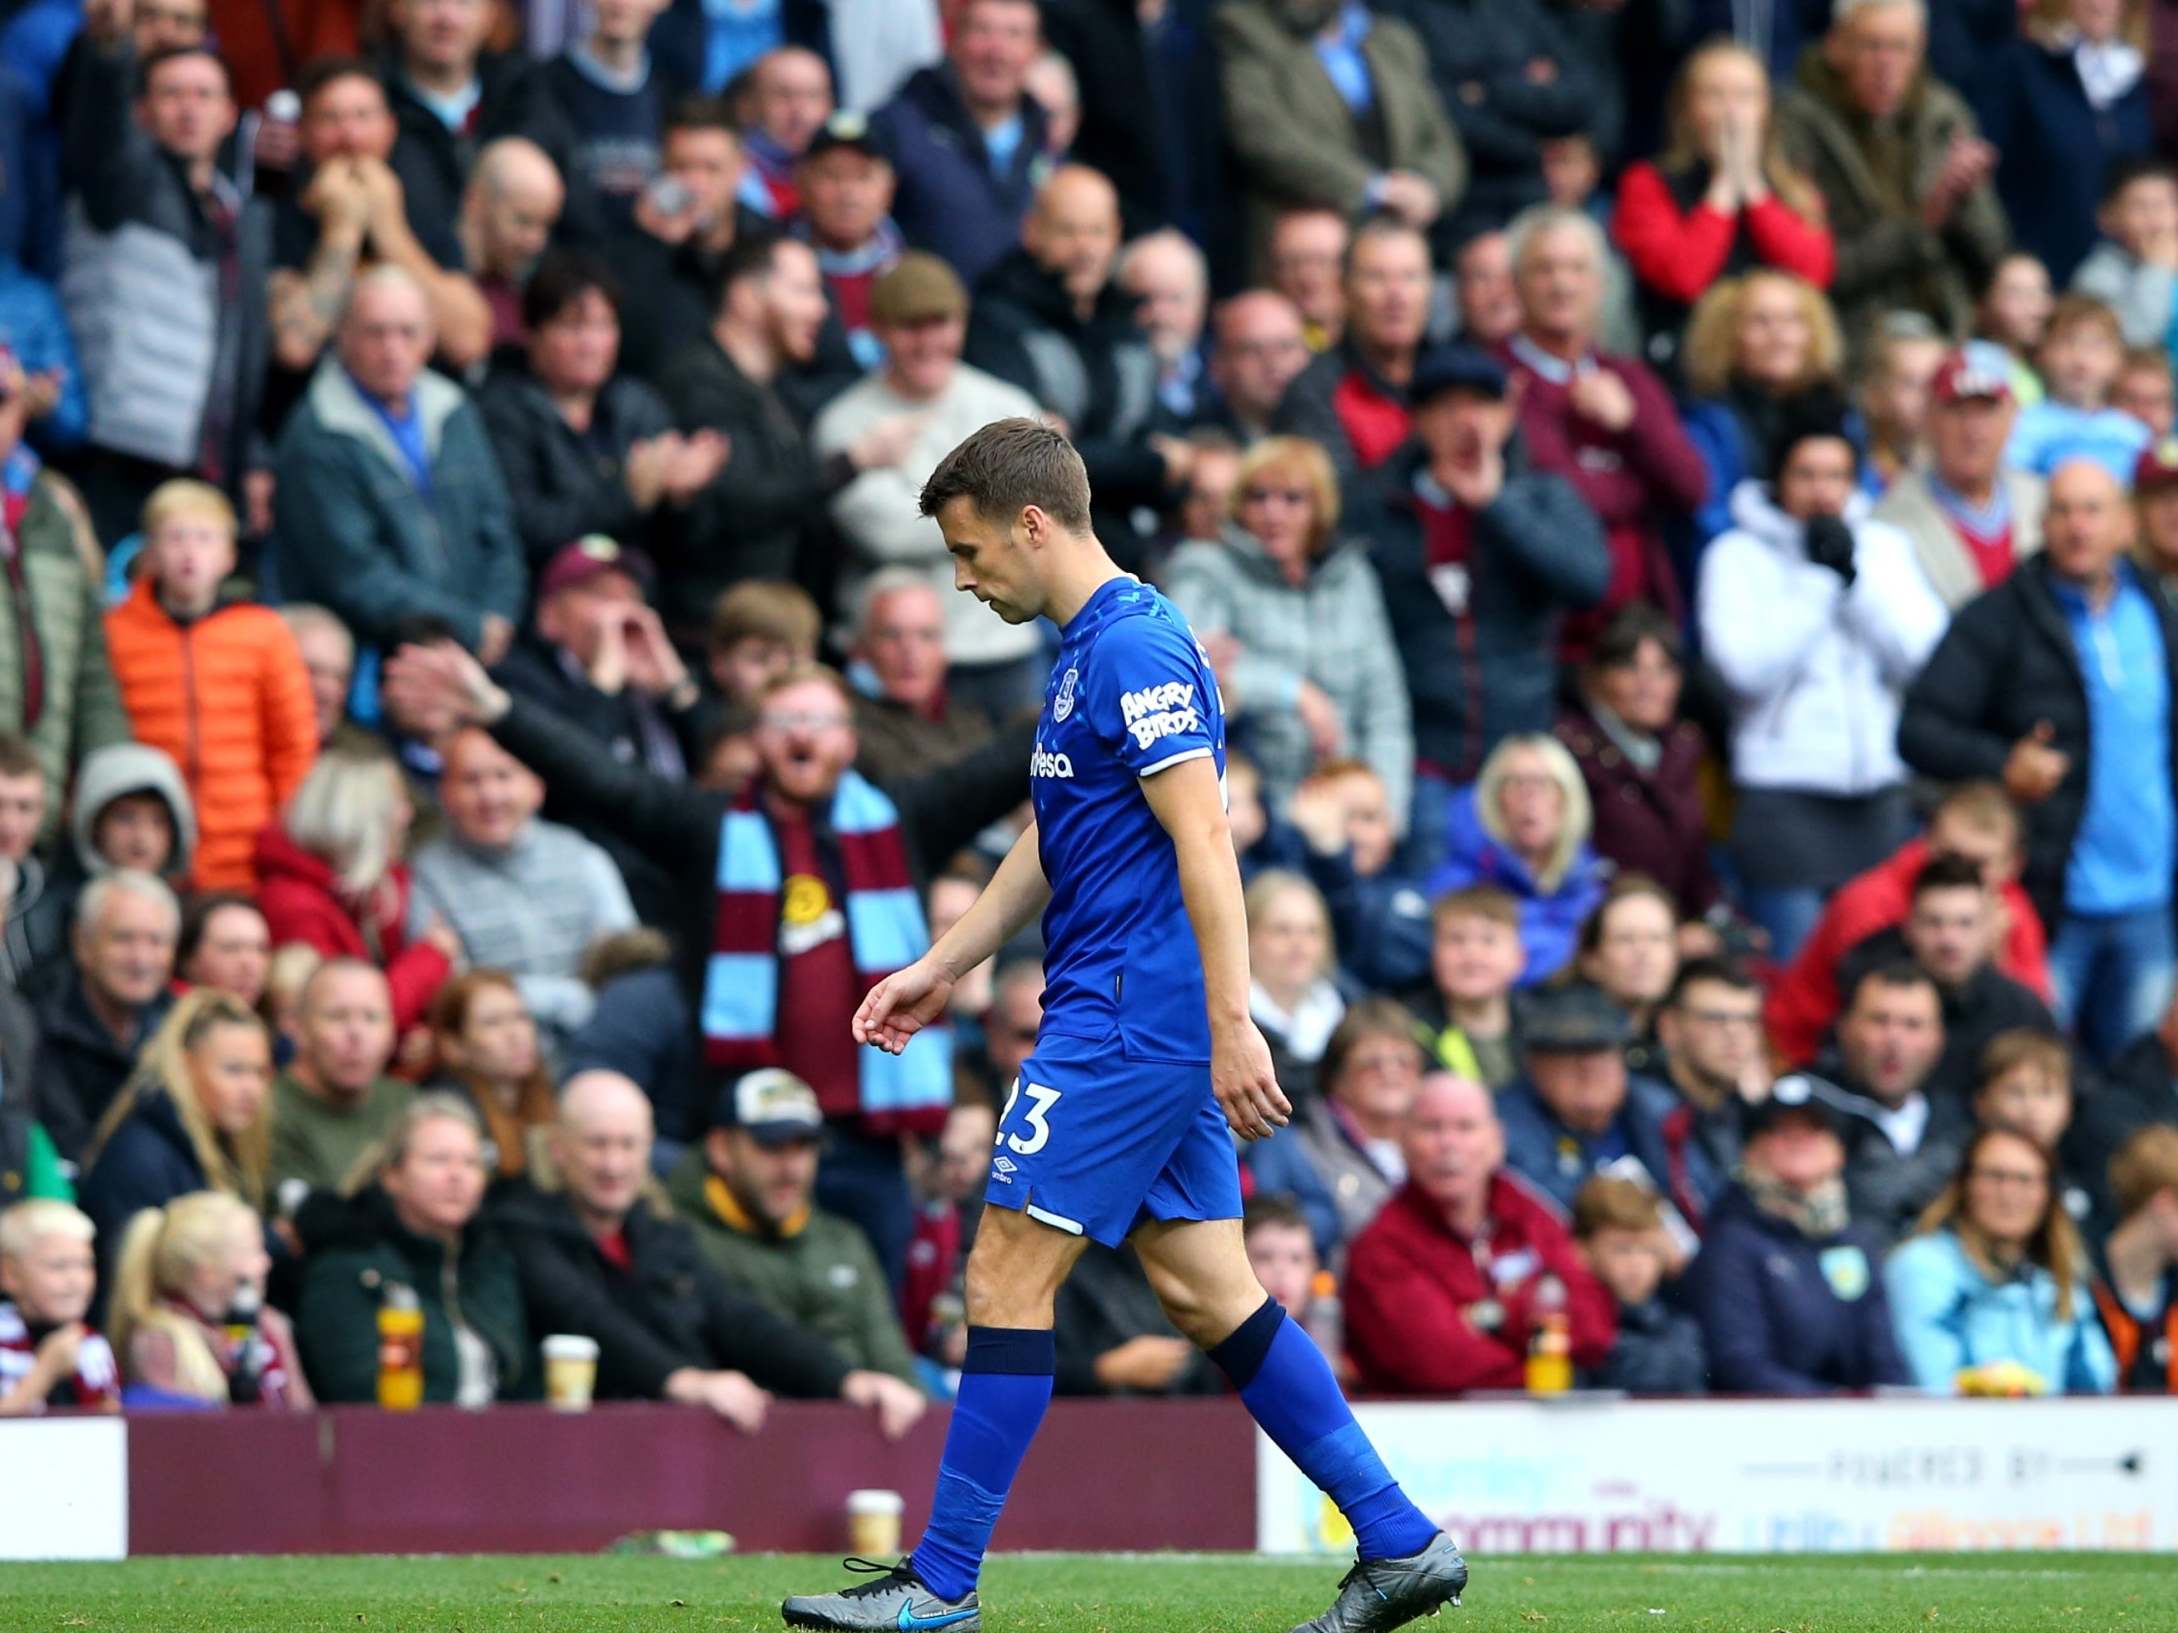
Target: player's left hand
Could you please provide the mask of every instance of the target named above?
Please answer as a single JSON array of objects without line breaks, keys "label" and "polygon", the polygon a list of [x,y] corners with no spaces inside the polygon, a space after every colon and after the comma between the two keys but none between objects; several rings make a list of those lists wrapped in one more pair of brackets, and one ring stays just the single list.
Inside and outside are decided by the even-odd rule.
[{"label": "player's left hand", "polygon": [[891,1375],[867,1370],[858,1370],[848,1374],[841,1386],[841,1398],[851,1404],[874,1410],[877,1415],[881,1432],[886,1440],[897,1440],[903,1437],[926,1412],[929,1403],[921,1391]]},{"label": "player's left hand", "polygon": [[1211,1072],[1213,1092],[1233,1131],[1240,1139],[1251,1141],[1269,1137],[1289,1122],[1292,1105],[1277,1083],[1267,1043],[1252,1019],[1245,1019],[1232,1028],[1213,1030]]}]

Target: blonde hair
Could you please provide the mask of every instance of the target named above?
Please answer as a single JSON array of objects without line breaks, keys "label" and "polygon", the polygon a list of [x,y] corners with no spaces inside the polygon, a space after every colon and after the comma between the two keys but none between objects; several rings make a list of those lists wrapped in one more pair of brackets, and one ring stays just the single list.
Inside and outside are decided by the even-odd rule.
[{"label": "blonde hair", "polygon": [[164,1306],[164,1296],[178,1292],[189,1274],[226,1252],[241,1229],[259,1230],[258,1216],[248,1205],[227,1193],[209,1191],[186,1194],[162,1208],[143,1209],[130,1222],[125,1231],[115,1274],[107,1326],[112,1348],[127,1369],[138,1332],[160,1333],[169,1339],[174,1349],[174,1383],[180,1393],[225,1402],[228,1388],[225,1372],[197,1322]]},{"label": "blonde hair", "polygon": [[1328,907],[1322,894],[1310,880],[1299,873],[1283,869],[1269,869],[1258,874],[1245,890],[1243,906],[1251,933],[1280,897],[1291,893],[1304,898],[1315,914],[1322,933],[1323,949],[1314,977],[1328,976],[1333,966],[1334,951]]},{"label": "blonde hair", "polygon": [[1311,559],[1321,556],[1334,538],[1340,518],[1340,491],[1332,463],[1320,443],[1298,436],[1272,436],[1259,441],[1243,452],[1233,490],[1232,513],[1237,520],[1246,488],[1262,473],[1273,470],[1295,476],[1310,490],[1311,516],[1308,552]]},{"label": "blonde hair", "polygon": [[185,518],[207,518],[219,525],[232,543],[238,532],[238,519],[232,503],[219,489],[199,480],[183,478],[166,481],[153,490],[145,504],[141,516],[141,530],[147,541],[169,522]]},{"label": "blonde hair", "polygon": [[395,851],[393,812],[406,799],[397,763],[383,747],[373,741],[344,741],[337,738],[321,750],[314,765],[290,801],[283,819],[288,836],[303,850],[329,863],[343,892],[360,901],[377,889],[399,858]]},{"label": "blonde hair", "polygon": [[269,1095],[251,1129],[230,1137],[215,1129],[200,1100],[191,1054],[215,1029],[232,1026],[253,1030],[271,1046],[264,1020],[238,998],[219,990],[199,986],[177,1002],[142,1049],[138,1062],[98,1125],[82,1165],[87,1173],[95,1164],[117,1128],[151,1097],[163,1093],[171,1100],[208,1186],[261,1209],[265,1201],[271,1137],[271,1103]]},{"label": "blonde hair", "polygon": [[1719,280],[1697,301],[1690,316],[1682,349],[1683,368],[1690,394],[1709,399],[1723,395],[1736,369],[1740,334],[1748,297],[1761,283],[1780,283],[1793,294],[1809,331],[1808,355],[1802,375],[1787,388],[1795,391],[1840,373],[1844,352],[1842,336],[1832,305],[1822,291],[1796,275],[1770,269],[1756,269],[1738,277]]},{"label": "blonde hair", "polygon": [[2011,1139],[2027,1150],[2041,1166],[2045,1182],[2043,1217],[2026,1243],[2024,1258],[2051,1273],[2056,1287],[2056,1313],[2060,1320],[2072,1319],[2076,1288],[2090,1264],[2078,1232],[2063,1203],[2053,1157],[2025,1136],[2004,1128],[1984,1127],[1969,1140],[1951,1180],[1920,1217],[1914,1234],[1927,1235],[1949,1229],[1970,1262],[1991,1282],[2003,1282],[2008,1271],[2000,1264],[1992,1241],[1971,1216],[1966,1202],[1969,1180],[1984,1147],[1997,1139]]},{"label": "blonde hair", "polygon": [[1476,785],[1477,810],[1484,832],[1501,844],[1508,843],[1498,805],[1512,755],[1524,752],[1537,755],[1562,796],[1562,819],[1559,835],[1543,867],[1537,873],[1536,882],[1543,891],[1555,891],[1565,878],[1589,836],[1593,822],[1592,805],[1579,767],[1563,744],[1550,734],[1517,734],[1504,737],[1483,763]]},{"label": "blonde hair", "polygon": [[474,1105],[459,1093],[436,1089],[419,1093],[402,1111],[383,1139],[368,1145],[335,1188],[344,1196],[354,1196],[402,1164],[419,1129],[428,1122],[444,1120],[460,1123],[475,1137],[481,1148],[486,1142],[486,1129]]},{"label": "blonde hair", "polygon": [[95,1238],[95,1223],[72,1203],[51,1199],[33,1199],[18,1203],[0,1212],[0,1260],[20,1260],[40,1241],[49,1236],[64,1236],[73,1241],[89,1242]]},{"label": "blonde hair", "polygon": [[1772,192],[1795,214],[1820,223],[1825,215],[1822,197],[1810,178],[1793,165],[1786,156],[1776,120],[1776,100],[1767,67],[1761,57],[1733,39],[1718,37],[1697,48],[1686,60],[1672,84],[1668,106],[1666,148],[1659,161],[1661,169],[1687,171],[1709,163],[1708,155],[1701,150],[1690,112],[1695,78],[1709,64],[1733,57],[1755,69],[1764,82],[1765,108],[1760,143],[1760,173]]}]

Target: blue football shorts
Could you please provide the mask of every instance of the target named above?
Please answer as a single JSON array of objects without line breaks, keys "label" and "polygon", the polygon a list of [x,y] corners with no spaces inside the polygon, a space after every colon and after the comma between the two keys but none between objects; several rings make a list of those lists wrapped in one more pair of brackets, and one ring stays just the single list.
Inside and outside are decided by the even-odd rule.
[{"label": "blue football shorts", "polygon": [[1128,1059],[1116,1029],[1102,1040],[1043,1035],[1012,1088],[999,1123],[986,1201],[1115,1248],[1144,1220],[1189,1221],[1239,1218],[1243,1211],[1237,1157],[1224,1115],[1214,1100],[1208,1064]]}]

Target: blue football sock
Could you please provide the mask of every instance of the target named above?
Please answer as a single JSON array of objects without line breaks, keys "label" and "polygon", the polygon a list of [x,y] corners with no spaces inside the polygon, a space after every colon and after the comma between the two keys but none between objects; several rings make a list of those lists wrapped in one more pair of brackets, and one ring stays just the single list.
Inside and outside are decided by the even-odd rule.
[{"label": "blue football sock", "polygon": [[1006,1496],[1052,1397],[1056,1346],[1052,1331],[971,1327],[960,1388],[953,1410],[928,1524],[911,1558],[917,1576],[936,1596],[955,1600],[972,1590]]},{"label": "blue football sock", "polygon": [[1233,1384],[1259,1425],[1304,1474],[1333,1499],[1354,1529],[1360,1559],[1399,1558],[1416,1553],[1428,1544],[1439,1528],[1413,1504],[1389,1472],[1353,1416],[1327,1360],[1303,1330],[1288,1320],[1275,1300],[1270,1300],[1209,1355]]}]

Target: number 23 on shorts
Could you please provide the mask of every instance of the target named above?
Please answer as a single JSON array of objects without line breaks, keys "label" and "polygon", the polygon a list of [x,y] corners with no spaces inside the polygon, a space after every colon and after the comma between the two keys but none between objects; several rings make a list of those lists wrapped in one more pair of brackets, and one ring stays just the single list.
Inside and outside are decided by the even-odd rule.
[{"label": "number 23 on shorts", "polygon": [[[1042,1151],[1052,1132],[1047,1118],[1062,1096],[1062,1091],[1016,1079],[999,1119],[1000,1132],[993,1144],[1009,1147],[1016,1155],[1027,1156]],[[1028,1130],[1026,1138],[1020,1132],[1009,1136],[1003,1131],[1013,1114],[1016,1103],[1025,1091],[1031,1102],[1022,1116]]]}]

